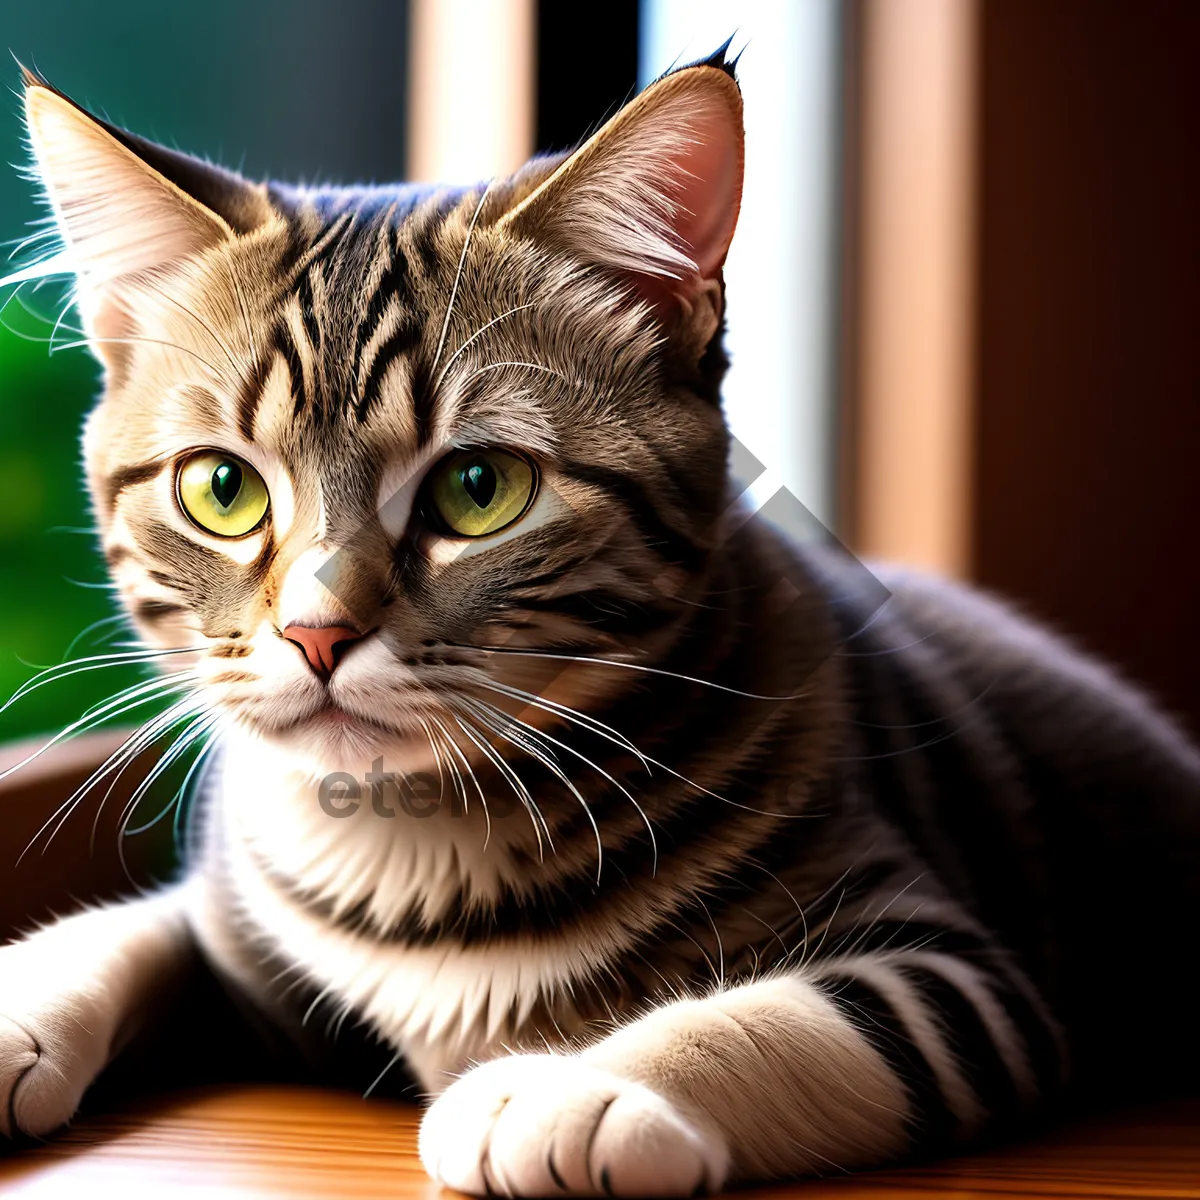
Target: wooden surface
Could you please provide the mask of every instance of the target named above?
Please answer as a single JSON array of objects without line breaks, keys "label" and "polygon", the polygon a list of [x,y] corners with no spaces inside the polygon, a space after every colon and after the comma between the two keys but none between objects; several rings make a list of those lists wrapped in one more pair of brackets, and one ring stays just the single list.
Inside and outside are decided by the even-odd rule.
[{"label": "wooden surface", "polygon": [[[433,1198],[439,1193],[424,1174],[415,1153],[418,1112],[415,1108],[314,1090],[253,1087],[202,1092],[146,1103],[115,1115],[87,1119],[47,1144],[0,1159],[0,1195],[64,1198],[221,1196],[229,1197],[390,1198]],[[1064,1200],[1106,1197],[1200,1197],[1200,1101],[1189,1101],[1108,1117],[1065,1128],[1029,1143],[936,1165],[746,1192],[757,1200],[911,1200],[925,1196],[963,1200],[1014,1196]]]}]

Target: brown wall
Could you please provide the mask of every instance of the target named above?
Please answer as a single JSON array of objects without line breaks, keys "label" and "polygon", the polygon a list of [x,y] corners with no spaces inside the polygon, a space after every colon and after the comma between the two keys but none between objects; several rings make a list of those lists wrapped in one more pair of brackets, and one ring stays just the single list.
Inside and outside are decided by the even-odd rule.
[{"label": "brown wall", "polygon": [[1192,0],[985,0],[979,27],[978,230],[974,482],[973,576],[1020,599],[1145,681],[1200,731],[1200,564],[1196,562],[1200,477],[1200,4]]}]

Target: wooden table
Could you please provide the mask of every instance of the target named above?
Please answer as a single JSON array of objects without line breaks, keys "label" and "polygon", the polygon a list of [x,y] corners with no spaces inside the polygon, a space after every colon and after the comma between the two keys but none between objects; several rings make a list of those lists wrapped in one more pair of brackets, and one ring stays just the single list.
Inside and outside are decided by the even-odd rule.
[{"label": "wooden table", "polygon": [[[417,1109],[335,1093],[289,1088],[243,1087],[189,1093],[83,1121],[48,1144],[0,1160],[0,1195],[74,1199],[215,1196],[245,1199],[283,1196],[330,1200],[434,1198],[438,1193],[416,1159]],[[1200,1100],[1165,1105],[1067,1127],[1037,1141],[937,1165],[747,1192],[755,1200],[911,1200],[925,1196],[959,1200],[1013,1196],[1060,1200],[1083,1197],[1200,1197],[1200,1104]]]}]

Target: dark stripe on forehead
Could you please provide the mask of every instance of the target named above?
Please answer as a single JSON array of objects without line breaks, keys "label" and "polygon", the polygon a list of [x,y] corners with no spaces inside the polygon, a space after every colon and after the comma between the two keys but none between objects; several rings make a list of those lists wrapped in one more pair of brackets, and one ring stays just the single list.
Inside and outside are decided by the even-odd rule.
[{"label": "dark stripe on forehead", "polygon": [[345,212],[326,223],[319,232],[309,248],[301,251],[300,260],[291,286],[298,286],[303,278],[316,267],[330,258],[339,244],[341,235],[346,232],[353,222],[355,214],[351,212]]},{"label": "dark stripe on forehead", "polygon": [[299,415],[304,409],[306,402],[302,362],[292,332],[286,323],[281,321],[275,330],[275,342],[278,353],[283,357],[289,373],[291,392],[294,400],[293,411],[294,415]]},{"label": "dark stripe on forehead", "polygon": [[568,463],[563,466],[563,473],[573,479],[601,489],[626,508],[647,547],[667,561],[681,565],[690,570],[698,570],[703,566],[706,555],[705,548],[667,524],[656,509],[648,493],[641,483],[630,476],[603,466],[590,464]]},{"label": "dark stripe on forehead", "polygon": [[[371,405],[376,399],[389,369],[398,358],[413,351],[420,341],[422,330],[420,322],[407,313],[402,318],[397,328],[379,347],[372,362],[371,369],[362,389],[361,395],[355,407],[355,415],[360,423],[366,420]],[[418,373],[414,364],[413,378],[415,391]]]},{"label": "dark stripe on forehead", "polygon": [[264,388],[275,360],[275,351],[273,347],[270,352],[259,356],[255,361],[250,371],[243,381],[236,403],[238,429],[244,438],[252,441],[256,416],[263,397]]},{"label": "dark stripe on forehead", "polygon": [[320,324],[315,310],[315,299],[311,272],[307,271],[302,276],[296,296],[305,333],[314,359],[319,356],[323,341]]},{"label": "dark stripe on forehead", "polygon": [[395,244],[389,231],[385,230],[388,246],[389,260],[382,276],[367,300],[363,317],[356,332],[352,363],[351,379],[357,380],[363,353],[366,346],[377,329],[390,300],[395,296],[403,306],[408,297],[409,264],[405,255]]},{"label": "dark stripe on forehead", "polygon": [[305,331],[315,356],[322,340],[320,327],[315,310],[313,278],[316,272],[324,273],[324,267],[340,244],[340,235],[346,231],[353,220],[353,213],[344,213],[325,224],[312,246],[302,257],[302,262],[293,281]]},{"label": "dark stripe on forehead", "polygon": [[245,380],[237,401],[238,429],[247,440],[253,440],[255,422],[264,397],[266,384],[278,357],[282,357],[289,376],[289,389],[294,401],[293,413],[298,416],[307,402],[302,362],[294,336],[287,322],[279,320],[270,334],[267,352],[259,357]]},{"label": "dark stripe on forehead", "polygon": [[443,211],[431,216],[413,231],[413,247],[419,259],[424,276],[429,280],[437,278],[441,273],[443,257],[437,243],[437,237],[445,218]]}]

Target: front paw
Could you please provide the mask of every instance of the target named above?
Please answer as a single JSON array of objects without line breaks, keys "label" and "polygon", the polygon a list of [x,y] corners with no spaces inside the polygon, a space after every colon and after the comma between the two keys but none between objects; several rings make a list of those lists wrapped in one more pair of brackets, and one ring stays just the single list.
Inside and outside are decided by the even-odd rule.
[{"label": "front paw", "polygon": [[102,992],[64,992],[43,998],[35,994],[41,990],[30,984],[29,962],[20,961],[21,974],[9,974],[6,969],[13,963],[7,947],[0,954],[0,1140],[23,1135],[41,1137],[64,1125],[74,1114],[86,1090],[106,1064],[111,1041],[112,1019]]},{"label": "front paw", "polygon": [[446,1186],[477,1195],[538,1196],[568,1195],[691,1196],[699,1191],[719,1191],[727,1175],[730,1153],[719,1135],[696,1126],[669,1101],[640,1084],[592,1067],[569,1055],[511,1055],[472,1069],[437,1099],[423,1119],[419,1141],[420,1157],[430,1176]]},{"label": "front paw", "polygon": [[47,1134],[67,1122],[74,1113],[94,1072],[75,1055],[62,1052],[62,1047],[45,1045],[22,1023],[0,1015],[0,1135],[11,1138],[22,1134],[36,1136]]}]

